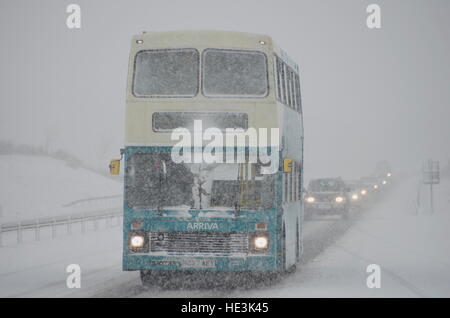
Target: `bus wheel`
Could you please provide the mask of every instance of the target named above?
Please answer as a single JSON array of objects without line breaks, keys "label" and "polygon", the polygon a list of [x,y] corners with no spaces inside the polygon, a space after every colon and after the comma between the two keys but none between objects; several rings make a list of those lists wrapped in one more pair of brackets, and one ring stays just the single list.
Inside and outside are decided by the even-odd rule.
[{"label": "bus wheel", "polygon": [[294,273],[296,270],[296,264],[293,265],[288,268],[287,268],[285,272],[288,274]]},{"label": "bus wheel", "polygon": [[296,262],[299,262],[300,258],[300,244],[299,225],[298,218],[297,216],[296,229],[296,253],[295,251],[296,257]]},{"label": "bus wheel", "polygon": [[140,276],[142,284],[147,287],[149,287],[154,286],[156,282],[154,277],[153,276],[151,271],[149,270],[141,270],[140,272]]},{"label": "bus wheel", "polygon": [[282,272],[286,274],[292,273],[296,271],[296,264],[291,265],[290,267],[286,268],[287,264],[287,260],[286,259],[287,256],[286,251],[286,230],[284,222],[283,224],[283,239],[284,243],[283,260],[283,270]]}]

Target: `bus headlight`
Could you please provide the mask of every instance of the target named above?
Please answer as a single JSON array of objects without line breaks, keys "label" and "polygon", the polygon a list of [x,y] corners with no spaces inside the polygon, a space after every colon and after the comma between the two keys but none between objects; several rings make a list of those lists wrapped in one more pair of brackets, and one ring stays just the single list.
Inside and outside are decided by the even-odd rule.
[{"label": "bus headlight", "polygon": [[143,232],[131,232],[129,238],[129,248],[131,252],[147,252],[148,250],[148,246],[146,236],[147,235]]},{"label": "bus headlight", "polygon": [[338,203],[340,203],[344,201],[344,198],[340,196],[336,197],[335,201]]},{"label": "bus headlight", "polygon": [[307,197],[306,200],[308,203],[312,203],[315,202],[315,198],[311,196],[309,197]]},{"label": "bus headlight", "polygon": [[258,249],[267,249],[268,244],[268,240],[267,237],[262,237],[256,237],[255,240],[255,248]]},{"label": "bus headlight", "polygon": [[135,249],[140,248],[142,248],[144,246],[145,240],[143,236],[141,235],[132,235],[130,239],[130,246]]},{"label": "bus headlight", "polygon": [[255,252],[265,252],[268,248],[269,243],[268,234],[266,233],[259,233],[252,235],[250,238],[250,246],[252,251]]},{"label": "bus headlight", "polygon": [[352,200],[358,200],[358,195],[357,194],[353,194],[352,196]]},{"label": "bus headlight", "polygon": [[367,192],[364,188],[362,191],[361,189],[361,194],[364,195],[368,194],[367,193]]}]

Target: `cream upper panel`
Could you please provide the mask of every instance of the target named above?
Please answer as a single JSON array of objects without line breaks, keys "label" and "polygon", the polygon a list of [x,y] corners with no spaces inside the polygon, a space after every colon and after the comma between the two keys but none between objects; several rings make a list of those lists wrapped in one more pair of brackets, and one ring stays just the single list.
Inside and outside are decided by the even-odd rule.
[{"label": "cream upper panel", "polygon": [[[193,48],[198,50],[200,55],[204,49],[212,48],[254,50],[264,52],[267,58],[269,75],[269,86],[273,86],[273,71],[272,56],[273,50],[272,41],[270,37],[263,35],[236,32],[220,31],[176,31],[172,32],[164,32],[146,33],[134,36],[131,42],[131,49],[129,58],[129,62],[127,86],[127,101],[142,101],[142,98],[135,97],[132,93],[132,87],[135,57],[138,52],[143,50],[160,49]],[[274,98],[274,92],[270,88],[268,98]],[[200,92],[194,99],[205,99]],[[143,43],[136,43],[141,40]],[[212,98],[206,98],[208,101]]]},{"label": "cream upper panel", "polygon": [[214,104],[209,102],[195,102],[187,100],[185,102],[153,103],[129,103],[127,108],[126,121],[126,131],[125,135],[126,141],[126,145],[172,145],[177,142],[171,140],[171,132],[157,132],[153,131],[152,122],[152,116],[154,112],[178,111],[183,112],[197,112],[201,111],[208,112],[243,112],[248,114],[248,127],[259,128],[278,128],[278,119],[276,103],[260,103],[248,102],[242,103],[230,102],[226,103],[216,102]]},{"label": "cream upper panel", "polygon": [[[199,111],[246,112],[248,116],[248,126],[256,128],[271,128],[278,127],[278,119],[275,98],[273,67],[273,49],[271,37],[263,35],[235,32],[217,31],[180,31],[178,32],[169,32],[147,33],[134,36],[132,40],[130,53],[127,92],[125,141],[126,145],[170,145],[176,143],[170,139],[170,133],[154,132],[152,128],[152,116],[154,112],[173,111]],[[139,98],[132,95],[132,88],[135,54],[141,50],[158,49],[172,49],[175,48],[195,48],[201,54],[204,49],[213,48],[252,50],[265,52],[267,59],[269,94],[264,98],[218,98],[204,97],[200,91],[194,98]]]}]

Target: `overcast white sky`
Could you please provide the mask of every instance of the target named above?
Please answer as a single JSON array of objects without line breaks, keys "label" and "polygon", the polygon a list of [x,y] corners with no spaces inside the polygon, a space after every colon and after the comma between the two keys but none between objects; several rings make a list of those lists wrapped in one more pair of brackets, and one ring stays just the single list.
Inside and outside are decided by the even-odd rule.
[{"label": "overcast white sky", "polygon": [[[123,143],[125,92],[130,37],[145,30],[156,31],[187,29],[207,29],[232,30],[268,34],[284,48],[300,66],[305,127],[305,168],[307,177],[335,175],[355,177],[368,173],[379,159],[388,159],[395,169],[419,170],[422,160],[431,157],[447,162],[450,157],[450,43],[450,1],[425,0],[419,1],[364,1],[360,0],[336,1],[274,1],[155,0],[143,1],[63,1],[59,0],[23,1],[0,0],[0,139],[33,144],[43,144],[49,139],[54,147],[70,150],[95,165],[107,164],[108,158],[116,156]],[[82,29],[70,31],[66,26],[66,6],[71,3],[80,4],[82,12]],[[382,29],[372,31],[366,27],[366,6],[371,3],[380,4],[382,12]]]}]

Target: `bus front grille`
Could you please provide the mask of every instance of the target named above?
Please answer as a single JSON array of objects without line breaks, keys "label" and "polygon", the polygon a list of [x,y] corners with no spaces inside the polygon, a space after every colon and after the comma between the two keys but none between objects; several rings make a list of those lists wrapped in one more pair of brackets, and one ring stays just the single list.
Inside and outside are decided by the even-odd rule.
[{"label": "bus front grille", "polygon": [[248,234],[240,232],[209,232],[199,231],[195,232],[181,231],[167,231],[163,232],[149,232],[150,246],[150,252],[152,253],[163,252],[177,254],[235,254],[246,254],[248,251]]}]

